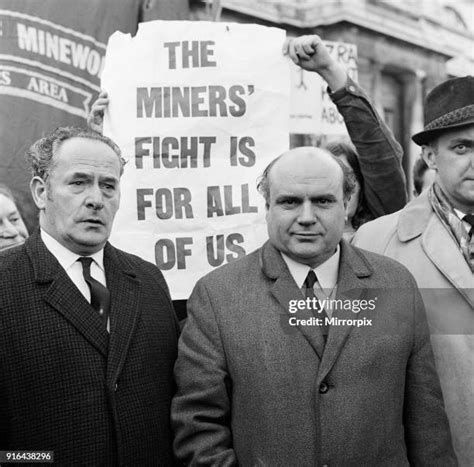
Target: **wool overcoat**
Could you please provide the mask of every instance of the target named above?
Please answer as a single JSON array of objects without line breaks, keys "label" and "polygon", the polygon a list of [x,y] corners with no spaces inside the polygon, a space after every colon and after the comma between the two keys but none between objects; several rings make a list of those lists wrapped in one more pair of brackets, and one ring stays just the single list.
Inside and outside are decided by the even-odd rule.
[{"label": "wool overcoat", "polygon": [[[390,259],[355,248],[342,241],[336,299],[342,300],[332,316],[353,321],[331,325],[326,345],[320,329],[311,318],[322,315],[310,307],[294,311],[295,300],[304,300],[279,252],[269,243],[246,257],[212,272],[198,282],[188,303],[188,319],[180,339],[178,357],[175,369],[177,392],[172,405],[172,418],[175,431],[174,451],[183,465],[256,466],[406,466],[410,465],[443,466],[455,465],[448,425],[430,344],[422,301],[413,277],[402,265]],[[366,324],[359,326],[355,323],[356,318]]]},{"label": "wool overcoat", "polygon": [[169,418],[171,398],[174,390],[173,369],[177,351],[178,328],[165,282],[160,272],[154,265],[106,244],[104,251],[104,264],[107,286],[111,293],[110,334],[106,331],[101,318],[82,295],[53,255],[47,249],[38,234],[34,234],[21,246],[1,253],[0,262],[0,450],[54,451],[55,465],[68,466],[147,465],[172,466],[171,434]]}]

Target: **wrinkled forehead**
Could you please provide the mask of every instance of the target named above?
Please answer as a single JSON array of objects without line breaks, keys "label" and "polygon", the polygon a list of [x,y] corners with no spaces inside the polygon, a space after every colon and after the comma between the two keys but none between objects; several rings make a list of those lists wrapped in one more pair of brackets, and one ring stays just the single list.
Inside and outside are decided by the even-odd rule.
[{"label": "wrinkled forehead", "polygon": [[53,169],[59,167],[63,170],[108,170],[115,172],[119,175],[121,166],[119,158],[113,149],[103,141],[80,137],[76,137],[63,141],[56,151],[53,158]]}]

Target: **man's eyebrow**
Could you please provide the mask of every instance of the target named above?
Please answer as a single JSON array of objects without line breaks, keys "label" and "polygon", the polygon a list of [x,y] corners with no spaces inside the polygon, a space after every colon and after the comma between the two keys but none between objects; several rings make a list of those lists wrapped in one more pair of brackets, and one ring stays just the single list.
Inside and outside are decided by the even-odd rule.
[{"label": "man's eyebrow", "polygon": [[118,183],[119,181],[119,179],[113,176],[106,176],[104,177],[100,177],[100,181],[102,182],[106,182],[111,183],[109,182]]},{"label": "man's eyebrow", "polygon": [[20,214],[18,209],[16,208],[12,210],[7,212],[7,217],[18,215],[19,216]]},{"label": "man's eyebrow", "polygon": [[73,172],[69,174],[70,179],[71,178],[89,178],[93,177],[93,174],[84,172]]},{"label": "man's eyebrow", "polygon": [[450,139],[450,144],[463,144],[467,146],[473,146],[474,144],[474,139],[470,138],[457,137]]},{"label": "man's eyebrow", "polygon": [[290,200],[295,201],[303,199],[299,196],[290,194],[280,194],[280,195],[276,197],[276,201],[286,201]]},{"label": "man's eyebrow", "polygon": [[334,194],[328,193],[326,194],[321,194],[313,196],[312,195],[310,199],[313,201],[317,201],[322,199],[337,200],[336,196]]}]

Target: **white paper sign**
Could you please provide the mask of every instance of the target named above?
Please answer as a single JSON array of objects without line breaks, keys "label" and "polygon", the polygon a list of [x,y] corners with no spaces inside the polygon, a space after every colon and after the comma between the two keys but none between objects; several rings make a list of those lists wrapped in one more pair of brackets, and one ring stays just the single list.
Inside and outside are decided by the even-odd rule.
[{"label": "white paper sign", "polygon": [[113,244],[158,265],[163,272],[170,288],[173,300],[187,298],[197,280],[212,269],[239,258],[259,247],[267,238],[263,200],[256,190],[257,178],[272,159],[288,149],[289,139],[289,62],[280,51],[286,35],[283,30],[254,25],[199,22],[154,21],[140,24],[136,37],[116,32],[109,40],[101,86],[109,93],[110,104],[104,123],[104,133],[117,142],[128,160],[121,183],[122,197],[111,240]]},{"label": "white paper sign", "polygon": [[[332,102],[327,92],[327,84],[316,72],[307,72],[291,62],[291,81],[290,132],[298,134],[341,135],[348,135],[343,119]],[[356,45],[339,42],[323,41],[333,59],[340,63],[345,67],[352,79],[357,80],[357,50]]]}]

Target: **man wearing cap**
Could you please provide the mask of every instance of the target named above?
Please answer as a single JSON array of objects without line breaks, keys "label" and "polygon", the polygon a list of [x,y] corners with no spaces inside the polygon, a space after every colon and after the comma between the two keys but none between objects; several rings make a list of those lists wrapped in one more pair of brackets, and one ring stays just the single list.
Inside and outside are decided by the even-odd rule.
[{"label": "man wearing cap", "polygon": [[423,295],[432,337],[432,342],[457,456],[461,466],[474,466],[474,242],[474,76],[446,80],[427,95],[424,114],[425,124],[424,130],[414,135],[412,140],[422,147],[422,155],[429,168],[437,171],[434,185],[411,202],[399,212],[382,217],[363,226],[354,237],[355,245],[394,258],[406,266],[415,277]]}]

